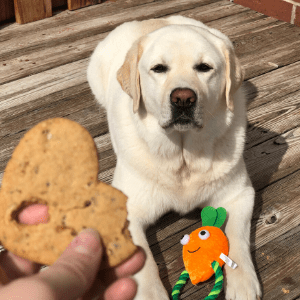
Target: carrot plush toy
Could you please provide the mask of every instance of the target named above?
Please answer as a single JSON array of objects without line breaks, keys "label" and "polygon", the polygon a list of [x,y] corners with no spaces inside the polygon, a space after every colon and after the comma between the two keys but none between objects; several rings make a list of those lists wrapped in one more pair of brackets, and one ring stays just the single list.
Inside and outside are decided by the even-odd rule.
[{"label": "carrot plush toy", "polygon": [[226,220],[226,210],[220,206],[218,209],[208,206],[203,209],[201,213],[202,223],[203,227],[197,229],[189,235],[186,234],[180,241],[183,246],[183,259],[186,270],[182,272],[177,283],[175,285],[172,292],[172,299],[175,300],[179,299],[180,290],[185,284],[189,277],[194,285],[207,280],[215,273],[215,284],[211,292],[204,300],[209,300],[216,299],[222,289],[223,281],[223,273],[221,268],[225,262],[234,269],[238,266],[231,260],[227,257],[229,250],[229,243],[227,238],[220,228]]}]

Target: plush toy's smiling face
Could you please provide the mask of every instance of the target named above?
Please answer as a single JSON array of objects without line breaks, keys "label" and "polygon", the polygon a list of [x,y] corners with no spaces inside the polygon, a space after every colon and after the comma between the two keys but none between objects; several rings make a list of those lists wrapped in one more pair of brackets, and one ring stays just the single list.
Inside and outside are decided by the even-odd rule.
[{"label": "plush toy's smiling face", "polygon": [[205,226],[193,231],[190,235],[186,235],[182,238],[181,242],[183,245],[183,258],[186,270],[188,271],[191,280],[193,284],[204,281],[210,278],[214,273],[214,272],[210,264],[214,261],[218,261],[221,267],[224,263],[219,257],[221,253],[228,255],[228,241],[225,235],[220,228],[212,226]]}]

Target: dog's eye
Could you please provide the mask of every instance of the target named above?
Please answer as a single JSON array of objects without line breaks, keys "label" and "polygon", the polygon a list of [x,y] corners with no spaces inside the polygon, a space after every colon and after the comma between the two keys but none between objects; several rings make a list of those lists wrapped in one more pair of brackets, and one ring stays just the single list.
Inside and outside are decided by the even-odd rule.
[{"label": "dog's eye", "polygon": [[152,68],[150,69],[156,73],[164,73],[168,71],[168,67],[162,64],[158,64],[156,65]]},{"label": "dog's eye", "polygon": [[207,72],[211,70],[213,68],[207,64],[203,63],[200,64],[197,64],[194,68],[196,71],[201,72]]}]

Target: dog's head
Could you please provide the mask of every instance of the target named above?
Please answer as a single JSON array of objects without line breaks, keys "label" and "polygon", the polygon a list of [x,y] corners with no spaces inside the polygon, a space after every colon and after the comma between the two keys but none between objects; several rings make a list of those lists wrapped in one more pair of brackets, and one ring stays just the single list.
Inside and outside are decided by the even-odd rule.
[{"label": "dog's head", "polygon": [[206,119],[213,115],[217,109],[234,111],[234,103],[233,96],[240,86],[243,80],[243,74],[239,63],[229,39],[218,31],[213,29],[206,29],[194,26],[184,25],[170,25],[157,30],[141,38],[135,42],[129,51],[122,66],[118,71],[117,78],[122,88],[133,100],[133,112],[138,112],[143,100],[143,109],[157,119],[159,125],[167,131],[178,130],[176,131],[199,130],[205,125]]}]

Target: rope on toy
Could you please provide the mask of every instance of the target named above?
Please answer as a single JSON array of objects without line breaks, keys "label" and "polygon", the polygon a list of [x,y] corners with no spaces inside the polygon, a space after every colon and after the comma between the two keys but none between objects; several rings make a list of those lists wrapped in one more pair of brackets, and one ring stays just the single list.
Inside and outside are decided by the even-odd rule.
[{"label": "rope on toy", "polygon": [[[213,261],[211,265],[215,273],[215,282],[214,286],[212,290],[209,294],[204,300],[212,300],[217,298],[220,293],[222,289],[223,283],[223,273],[221,268],[218,262],[214,261]],[[181,274],[172,291],[172,299],[175,300],[179,300],[179,296],[181,288],[184,286],[189,278],[189,274],[186,270],[181,273]]]},{"label": "rope on toy", "polygon": [[178,281],[176,283],[172,291],[172,296],[173,300],[178,300],[179,298],[179,294],[181,289],[186,283],[189,278],[189,274],[185,269],[181,274]]},{"label": "rope on toy", "polygon": [[214,261],[212,264],[215,274],[215,283],[213,288],[209,295],[203,300],[212,300],[217,298],[217,297],[220,293],[222,289],[223,283],[223,272],[218,262]]}]

